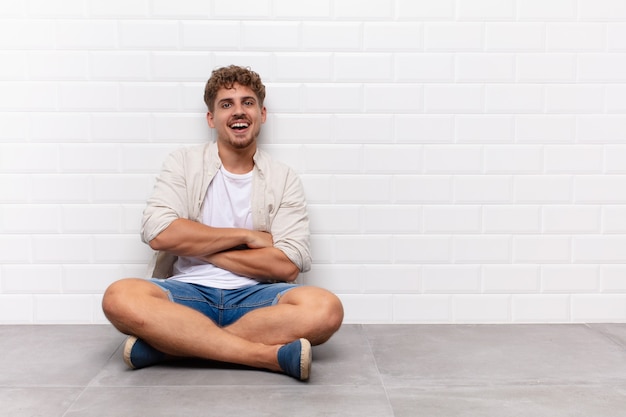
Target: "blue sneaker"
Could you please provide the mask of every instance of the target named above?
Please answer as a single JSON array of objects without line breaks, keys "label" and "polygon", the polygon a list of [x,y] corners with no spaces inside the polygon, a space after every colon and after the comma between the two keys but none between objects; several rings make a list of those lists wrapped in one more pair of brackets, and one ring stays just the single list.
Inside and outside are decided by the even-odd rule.
[{"label": "blue sneaker", "polygon": [[278,361],[280,366],[284,373],[297,379],[304,381],[309,378],[312,361],[312,351],[310,342],[306,339],[302,338],[300,339],[285,345],[280,348],[278,352]]},{"label": "blue sneaker", "polygon": [[163,361],[167,358],[167,355],[155,349],[142,340],[134,336],[129,336],[126,340],[124,347],[123,356],[124,362],[132,369],[138,369],[153,365]]}]

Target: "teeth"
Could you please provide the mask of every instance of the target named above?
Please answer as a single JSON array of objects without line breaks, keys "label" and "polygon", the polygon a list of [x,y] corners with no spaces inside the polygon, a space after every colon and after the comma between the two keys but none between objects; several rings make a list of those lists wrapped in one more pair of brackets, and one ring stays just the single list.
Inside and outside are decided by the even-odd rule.
[{"label": "teeth", "polygon": [[243,123],[239,122],[241,123],[235,123],[231,125],[231,128],[247,128],[248,126],[248,124],[247,123]]}]

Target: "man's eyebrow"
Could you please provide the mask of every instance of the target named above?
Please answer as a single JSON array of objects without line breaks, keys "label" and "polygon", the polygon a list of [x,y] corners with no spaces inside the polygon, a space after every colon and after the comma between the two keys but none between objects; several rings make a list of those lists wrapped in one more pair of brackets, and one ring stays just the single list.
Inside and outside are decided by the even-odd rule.
[{"label": "man's eyebrow", "polygon": [[[231,102],[235,100],[235,99],[230,97],[226,97],[219,100],[218,99],[218,103],[227,102]],[[240,98],[240,100],[244,101],[247,100],[252,100],[256,101],[257,99],[253,96],[245,96]]]}]

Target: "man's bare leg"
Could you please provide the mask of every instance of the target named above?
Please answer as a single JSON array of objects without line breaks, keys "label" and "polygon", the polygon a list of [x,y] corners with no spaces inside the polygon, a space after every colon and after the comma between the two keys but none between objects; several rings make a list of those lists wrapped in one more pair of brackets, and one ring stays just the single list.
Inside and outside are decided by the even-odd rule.
[{"label": "man's bare leg", "polygon": [[310,286],[302,286],[290,290],[283,294],[278,303],[273,306],[258,309],[248,313],[231,325],[223,328],[229,332],[247,340],[271,345],[288,343],[299,338],[305,338],[315,345],[323,343],[329,339],[339,328],[343,319],[343,307],[337,296],[327,290]]},{"label": "man's bare leg", "polygon": [[277,371],[282,371],[277,359],[277,353],[283,343],[265,344],[258,341],[251,341],[219,327],[204,315],[190,308],[171,302],[163,290],[151,282],[139,279],[125,279],[112,284],[107,290],[103,299],[103,309],[107,317],[115,327],[123,333],[136,336],[162,352],[174,356],[195,357],[239,364]]}]

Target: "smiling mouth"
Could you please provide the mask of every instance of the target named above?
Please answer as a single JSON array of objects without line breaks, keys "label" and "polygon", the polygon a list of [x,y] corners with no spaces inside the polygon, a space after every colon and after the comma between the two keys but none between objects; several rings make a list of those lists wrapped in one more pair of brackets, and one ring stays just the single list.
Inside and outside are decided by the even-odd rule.
[{"label": "smiling mouth", "polygon": [[236,122],[230,125],[230,127],[231,129],[239,131],[247,129],[249,127],[249,123],[245,122]]}]

